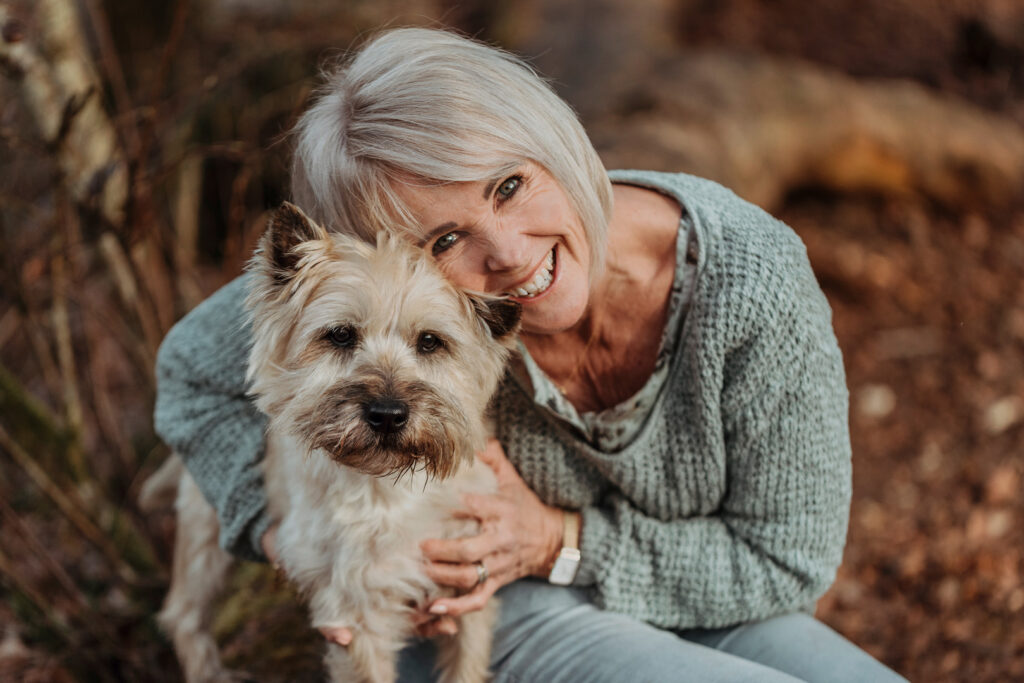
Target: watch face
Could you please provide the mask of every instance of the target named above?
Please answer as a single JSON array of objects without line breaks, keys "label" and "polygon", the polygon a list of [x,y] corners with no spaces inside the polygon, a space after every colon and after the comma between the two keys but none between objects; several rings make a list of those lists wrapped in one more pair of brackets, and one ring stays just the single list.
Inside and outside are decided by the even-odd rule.
[{"label": "watch face", "polygon": [[550,583],[556,585],[570,585],[574,579],[579,566],[579,557],[566,556],[563,550],[563,554],[557,558],[548,578]]}]

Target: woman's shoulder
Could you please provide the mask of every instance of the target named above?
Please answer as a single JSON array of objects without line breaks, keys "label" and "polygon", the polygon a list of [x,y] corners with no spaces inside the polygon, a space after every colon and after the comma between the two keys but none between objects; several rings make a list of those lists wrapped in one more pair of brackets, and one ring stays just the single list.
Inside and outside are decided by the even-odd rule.
[{"label": "woman's shoulder", "polygon": [[723,240],[735,239],[735,235],[742,235],[753,241],[778,241],[784,244],[796,244],[800,242],[791,229],[760,207],[740,197],[728,188],[714,181],[685,173],[672,173],[642,170],[617,170],[608,172],[612,182],[634,185],[649,188],[670,196],[677,201],[691,220],[699,238],[706,243],[713,244]]},{"label": "woman's shoulder", "polygon": [[699,319],[699,324],[687,326],[703,343],[728,348],[742,347],[756,338],[806,334],[812,328],[823,332],[831,329],[831,310],[814,276],[803,242],[790,227],[718,183],[687,174],[644,171],[618,171],[610,173],[612,181],[644,186],[673,196],[684,209],[695,237],[697,269],[696,282],[688,316]]},{"label": "woman's shoulder", "polygon": [[160,347],[157,358],[157,370],[159,375],[195,374],[199,370],[221,372],[223,368],[230,368],[233,375],[244,374],[250,340],[248,329],[248,315],[244,306],[249,276],[244,274],[221,287],[179,320],[166,335]]},{"label": "woman's shoulder", "polygon": [[653,189],[673,197],[683,209],[695,234],[699,277],[720,275],[721,281],[718,286],[741,291],[783,286],[790,277],[804,278],[809,270],[805,246],[791,228],[761,208],[743,199],[727,188],[713,181],[688,174],[637,170],[610,171],[611,182],[632,184]]}]

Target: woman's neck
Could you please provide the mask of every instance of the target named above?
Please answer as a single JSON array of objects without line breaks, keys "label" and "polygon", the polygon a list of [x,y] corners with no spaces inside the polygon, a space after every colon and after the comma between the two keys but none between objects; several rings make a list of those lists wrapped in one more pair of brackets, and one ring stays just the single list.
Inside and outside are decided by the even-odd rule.
[{"label": "woman's neck", "polygon": [[674,200],[652,191],[629,186],[615,185],[615,210],[609,224],[608,253],[605,269],[592,288],[587,311],[572,328],[550,335],[522,334],[521,338],[534,359],[577,409],[586,412],[612,407],[636,393],[652,374],[667,316],[667,306],[675,269],[675,244],[681,209]]}]

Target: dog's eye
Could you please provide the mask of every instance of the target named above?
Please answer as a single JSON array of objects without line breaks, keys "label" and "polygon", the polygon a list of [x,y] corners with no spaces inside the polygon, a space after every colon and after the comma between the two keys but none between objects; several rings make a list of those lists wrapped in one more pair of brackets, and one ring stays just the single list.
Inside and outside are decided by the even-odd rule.
[{"label": "dog's eye", "polygon": [[434,334],[429,332],[424,332],[419,335],[417,342],[417,351],[424,354],[431,354],[444,347],[445,343],[441,338]]},{"label": "dog's eye", "polygon": [[358,341],[358,336],[354,328],[348,325],[340,327],[335,327],[328,330],[325,334],[325,338],[336,347],[344,349],[349,349],[355,346]]}]

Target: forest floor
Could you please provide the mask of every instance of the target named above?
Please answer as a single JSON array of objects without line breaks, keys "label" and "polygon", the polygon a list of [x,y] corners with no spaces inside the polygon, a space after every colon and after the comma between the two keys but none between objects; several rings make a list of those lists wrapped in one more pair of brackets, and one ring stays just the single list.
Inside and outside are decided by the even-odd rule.
[{"label": "forest floor", "polygon": [[818,616],[912,680],[1013,681],[1024,677],[1024,540],[1022,487],[1024,432],[1024,215],[990,219],[977,215],[955,217],[912,204],[862,198],[796,197],[782,215],[806,241],[813,264],[833,307],[835,328],[845,359],[851,396],[851,429],[854,457],[854,490],[848,546],[836,583],[819,605]]}]

